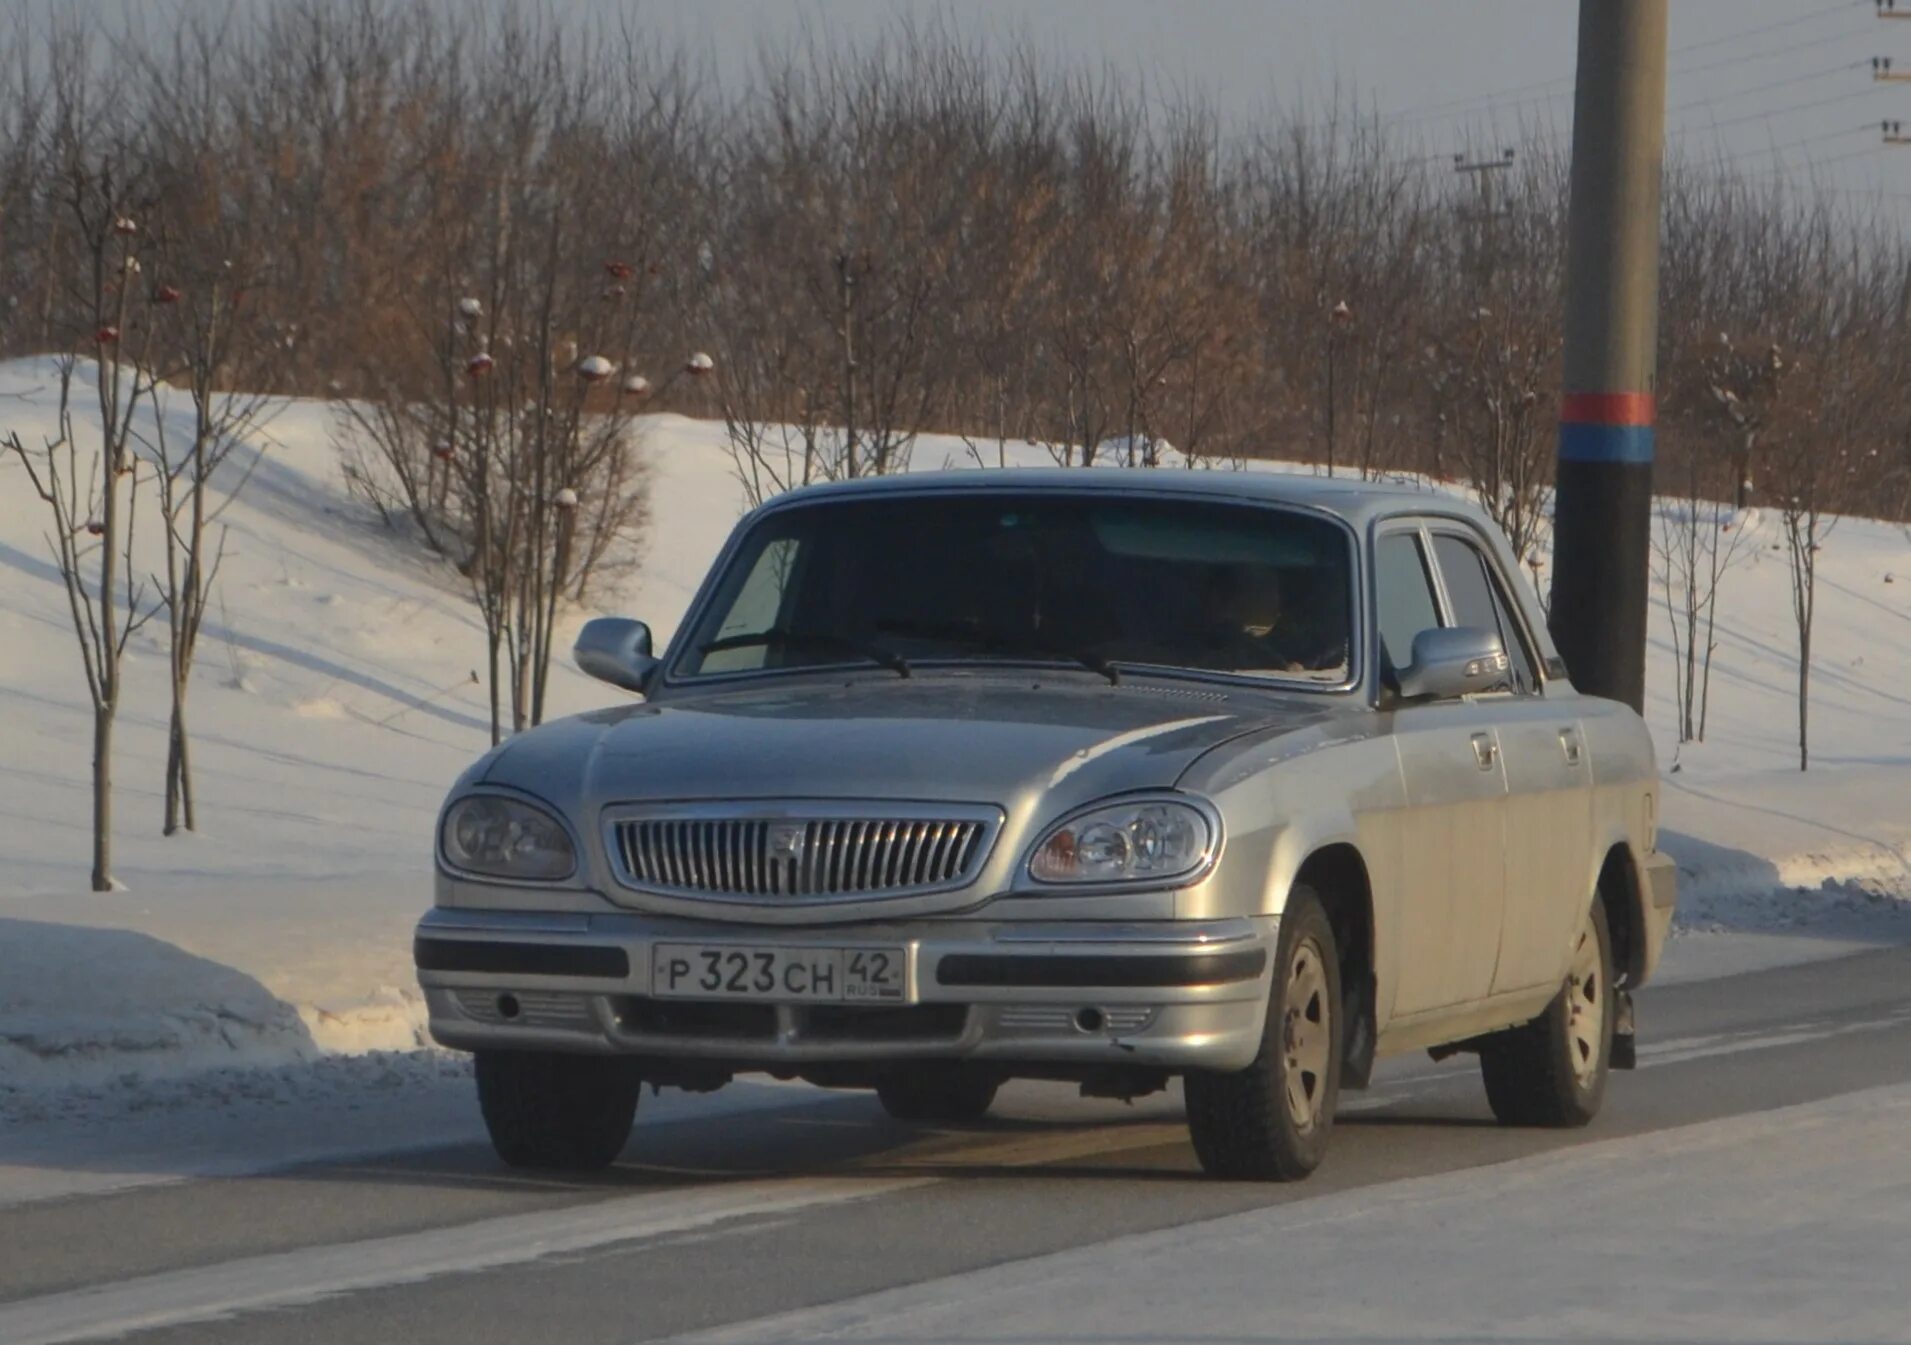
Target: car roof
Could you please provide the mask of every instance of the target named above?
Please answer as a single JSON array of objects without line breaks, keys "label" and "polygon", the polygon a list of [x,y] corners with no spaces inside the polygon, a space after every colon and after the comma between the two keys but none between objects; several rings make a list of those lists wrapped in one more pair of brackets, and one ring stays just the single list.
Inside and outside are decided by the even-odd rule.
[{"label": "car roof", "polygon": [[956,467],[818,484],[793,491],[770,502],[773,506],[871,495],[1021,491],[1196,497],[1294,505],[1329,512],[1359,526],[1378,518],[1406,513],[1439,514],[1485,523],[1484,513],[1469,501],[1440,489],[1414,483],[1363,481],[1349,477],[1324,477],[1289,471],[1164,468],[1016,468],[984,469]]}]

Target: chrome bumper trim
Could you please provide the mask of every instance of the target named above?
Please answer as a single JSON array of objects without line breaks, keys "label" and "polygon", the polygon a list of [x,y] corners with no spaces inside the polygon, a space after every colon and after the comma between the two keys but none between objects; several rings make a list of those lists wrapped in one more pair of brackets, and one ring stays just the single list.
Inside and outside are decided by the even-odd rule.
[{"label": "chrome bumper trim", "polygon": [[[448,1047],[595,1051],[710,1063],[737,1070],[917,1058],[951,1058],[1069,1065],[1120,1064],[1182,1069],[1244,1067],[1259,1049],[1276,924],[1275,918],[1163,923],[1166,928],[1128,922],[1029,925],[977,920],[928,920],[880,925],[746,926],[619,913],[581,916],[530,939],[522,913],[439,909],[420,920],[417,940],[434,954],[419,970],[435,1039]],[[652,946],[681,941],[778,946],[889,945],[904,948],[909,964],[905,1001],[857,1016],[858,1006],[741,1000],[658,1000],[650,996]],[[580,975],[558,955],[564,951],[621,957],[623,975]],[[494,960],[527,947],[546,960],[514,966]],[[1105,985],[1090,970],[1116,968]],[[1005,974],[969,977],[964,966]]]}]

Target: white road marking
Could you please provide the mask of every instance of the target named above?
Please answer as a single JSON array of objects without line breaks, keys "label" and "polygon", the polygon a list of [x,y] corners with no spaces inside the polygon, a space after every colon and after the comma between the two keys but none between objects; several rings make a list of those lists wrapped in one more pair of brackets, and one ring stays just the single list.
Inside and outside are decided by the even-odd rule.
[{"label": "white road marking", "polygon": [[341,1293],[423,1281],[440,1275],[500,1267],[620,1243],[694,1230],[740,1216],[774,1214],[874,1197],[929,1183],[931,1178],[856,1178],[735,1183],[607,1200],[558,1210],[488,1219],[465,1225],[254,1257],[0,1304],[0,1339],[12,1345],[39,1345],[108,1338],[139,1330],[216,1320],[249,1310],[306,1305]]},{"label": "white road marking", "polygon": [[[39,1345],[105,1339],[141,1330],[218,1320],[257,1309],[294,1307],[361,1290],[422,1282],[433,1277],[525,1263],[553,1256],[696,1230],[736,1218],[786,1215],[805,1209],[876,1197],[934,1184],[942,1178],[928,1175],[754,1180],[610,1199],[554,1211],[499,1217],[460,1226],[252,1257],[0,1304],[0,1340],[9,1345]],[[1033,1166],[1169,1142],[1186,1135],[1181,1126],[1143,1124],[1031,1137],[1017,1136],[993,1143],[960,1142],[942,1154],[936,1148],[869,1162],[874,1167]]]},{"label": "white road marking", "polygon": [[[1762,1027],[1756,1030],[1690,1036],[1643,1044],[1638,1049],[1638,1069],[1643,1070],[1705,1059],[1789,1046],[1870,1031],[1886,1030],[1911,1025],[1911,1006],[1899,1006],[1862,1018],[1842,1021],[1828,1020]],[[1469,1059],[1456,1057],[1455,1062],[1376,1080],[1370,1092],[1352,1101],[1344,1100],[1338,1110],[1341,1115],[1357,1115],[1384,1110],[1398,1103],[1437,1091],[1441,1086],[1477,1078]]]},{"label": "white road marking", "polygon": [[1700,1059],[1780,1047],[1870,1031],[1884,1030],[1911,1024],[1911,1007],[1897,1007],[1873,1016],[1839,1022],[1829,1021],[1768,1027],[1757,1031],[1684,1038],[1642,1045],[1639,1049],[1639,1067],[1643,1069]]}]

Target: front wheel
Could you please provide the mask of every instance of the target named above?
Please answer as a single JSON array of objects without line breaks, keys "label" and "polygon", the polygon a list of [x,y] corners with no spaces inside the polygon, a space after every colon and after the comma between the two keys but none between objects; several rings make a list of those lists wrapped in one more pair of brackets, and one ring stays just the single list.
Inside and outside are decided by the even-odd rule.
[{"label": "front wheel", "polygon": [[1305,885],[1296,885],[1281,919],[1273,984],[1260,1052],[1250,1067],[1237,1073],[1191,1072],[1184,1081],[1191,1138],[1204,1171],[1228,1179],[1289,1181],[1304,1178],[1316,1169],[1324,1157],[1336,1107],[1341,1067],[1340,974],[1333,930],[1317,895]]},{"label": "front wheel", "polygon": [[548,1052],[486,1050],[476,1053],[475,1071],[481,1111],[494,1148],[504,1162],[514,1167],[571,1171],[597,1171],[612,1165],[628,1140],[642,1086],[633,1061],[615,1056],[572,1055]]},{"label": "front wheel", "polygon": [[1482,1043],[1480,1053],[1483,1080],[1494,1116],[1504,1125],[1570,1128],[1587,1125],[1598,1112],[1606,1089],[1616,1020],[1609,931],[1602,904],[1595,900],[1575,941],[1565,985],[1543,1014],[1521,1026],[1495,1034]]}]

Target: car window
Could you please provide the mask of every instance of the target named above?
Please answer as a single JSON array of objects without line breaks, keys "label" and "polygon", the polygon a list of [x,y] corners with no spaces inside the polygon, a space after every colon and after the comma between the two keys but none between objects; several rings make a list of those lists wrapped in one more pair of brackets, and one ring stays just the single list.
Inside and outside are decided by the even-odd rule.
[{"label": "car window", "polygon": [[1441,625],[1418,534],[1411,532],[1385,533],[1376,540],[1374,565],[1377,623],[1381,646],[1388,663],[1397,670],[1411,664],[1413,638],[1421,631]]},{"label": "car window", "polygon": [[1537,686],[1531,663],[1505,597],[1482,552],[1467,539],[1454,534],[1436,534],[1433,545],[1453,611],[1455,624],[1498,632],[1509,658],[1512,689],[1521,694],[1531,693]]},{"label": "car window", "polygon": [[743,538],[686,641],[677,676],[859,663],[1020,661],[1140,665],[1268,676],[1338,687],[1351,679],[1352,545],[1347,530],[1331,519],[1295,510],[1222,501],[994,491],[825,500],[771,512]]},{"label": "car window", "polygon": [[[724,641],[772,630],[777,625],[784,597],[799,557],[800,539],[786,537],[773,539],[761,549],[746,574],[715,636]],[[781,652],[766,644],[741,643],[706,654],[704,668],[708,672],[753,670],[767,666],[767,660]]]}]

